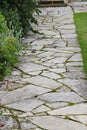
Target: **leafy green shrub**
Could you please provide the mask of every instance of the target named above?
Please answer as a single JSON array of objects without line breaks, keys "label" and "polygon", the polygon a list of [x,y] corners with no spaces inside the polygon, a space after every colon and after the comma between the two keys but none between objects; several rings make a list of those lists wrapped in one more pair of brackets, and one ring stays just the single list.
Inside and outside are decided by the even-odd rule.
[{"label": "leafy green shrub", "polygon": [[18,36],[15,38],[11,30],[9,30],[6,24],[6,22],[4,17],[0,12],[0,80],[7,74],[9,74],[12,68],[17,61],[17,58],[20,46],[19,48],[19,40]]},{"label": "leafy green shrub", "polygon": [[[37,8],[36,0],[0,0],[0,32],[0,79],[10,72],[12,68],[17,61],[17,58],[20,46],[19,43],[20,37],[25,34],[29,29],[35,32],[38,32],[35,30],[33,30],[32,23],[37,24],[37,20],[34,18],[33,13],[35,12],[39,14],[40,12]],[[4,18],[3,16],[4,14]],[[24,33],[21,33],[22,32]]]},{"label": "leafy green shrub", "polygon": [[[19,15],[17,9],[13,9],[13,5],[11,8],[8,2],[8,0],[2,0],[4,1],[0,0],[0,10],[4,16],[7,22],[8,29],[9,28],[15,31],[13,32],[15,36],[17,32],[18,33],[21,29],[22,30],[21,23],[20,22]],[[23,31],[21,31],[21,32],[22,32]]]},{"label": "leafy green shrub", "polygon": [[19,31],[21,28],[24,34],[26,34],[26,33],[29,29],[33,31],[34,31],[32,25],[32,23],[37,24],[37,20],[34,18],[33,13],[35,12],[39,14],[39,12],[40,12],[37,8],[36,0],[2,0],[4,1],[0,0],[0,9],[1,11],[4,15],[6,19],[8,27],[12,28],[10,25],[11,22],[12,24],[12,26],[16,29],[14,30]]}]

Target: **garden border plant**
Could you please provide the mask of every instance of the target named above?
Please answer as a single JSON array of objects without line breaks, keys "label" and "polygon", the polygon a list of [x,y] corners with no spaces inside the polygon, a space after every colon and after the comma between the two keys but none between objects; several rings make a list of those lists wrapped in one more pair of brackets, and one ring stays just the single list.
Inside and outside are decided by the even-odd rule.
[{"label": "garden border plant", "polygon": [[10,73],[12,68],[17,61],[18,54],[20,49],[20,38],[26,34],[28,30],[30,30],[34,32],[37,32],[37,30],[33,30],[32,24],[38,24],[37,20],[34,18],[33,14],[35,11],[38,15],[40,12],[40,11],[37,7],[36,0],[0,0],[0,32],[0,80],[3,80],[4,76]]},{"label": "garden border plant", "polygon": [[83,12],[81,13],[74,13],[74,18],[76,26],[76,31],[78,35],[78,40],[80,44],[82,54],[84,67],[84,70],[87,76],[87,12]]},{"label": "garden border plant", "polygon": [[2,80],[5,75],[11,72],[11,70],[14,65],[17,61],[17,59],[19,51],[20,46],[19,42],[20,44],[18,33],[14,38],[14,36],[11,30],[9,29],[8,28],[6,24],[5,18],[4,17],[1,13],[0,11],[0,80]]},{"label": "garden border plant", "polygon": [[36,7],[38,6],[36,2],[36,0],[2,0],[4,1],[0,0],[0,10],[5,17],[7,22],[8,27],[12,29],[14,26],[14,30],[16,31],[20,31],[21,28],[23,32],[23,34],[27,34],[25,33],[29,30],[31,30],[35,32],[37,30],[33,30],[32,23],[37,24],[38,24],[37,20],[34,18],[33,14],[35,11],[38,15],[40,12],[40,10]]}]

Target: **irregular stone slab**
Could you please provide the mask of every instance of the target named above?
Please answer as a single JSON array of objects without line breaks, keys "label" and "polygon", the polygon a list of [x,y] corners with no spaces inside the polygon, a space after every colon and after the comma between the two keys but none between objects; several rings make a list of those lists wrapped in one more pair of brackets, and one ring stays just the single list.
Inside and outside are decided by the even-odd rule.
[{"label": "irregular stone slab", "polygon": [[76,48],[74,47],[75,45],[80,48],[80,45],[78,43],[78,39],[76,38],[67,38],[69,39],[65,39],[67,40],[70,45],[71,43],[71,47],[72,47]]},{"label": "irregular stone slab", "polygon": [[55,109],[62,108],[68,105],[68,103],[62,102],[56,102],[52,103],[47,103],[45,104],[51,108],[51,109]]},{"label": "irregular stone slab", "polygon": [[[43,59],[42,57],[41,61],[36,61],[36,63],[40,64],[43,66],[45,66],[47,69],[44,70],[48,70],[48,68],[49,68],[54,64],[46,62],[47,61],[49,60],[46,60],[46,58]],[[52,57],[48,57],[51,59],[52,59]],[[43,69],[42,71],[44,71]],[[40,63],[38,63],[38,62],[39,62]]]},{"label": "irregular stone slab", "polygon": [[66,47],[66,42],[57,42],[59,43],[55,43],[53,47],[53,48]]},{"label": "irregular stone slab", "polygon": [[33,124],[29,122],[27,123],[23,122],[22,124],[21,122],[21,126],[23,130],[28,130],[36,128],[37,127]]},{"label": "irregular stone slab", "polygon": [[36,46],[32,46],[32,50],[34,50],[38,51],[39,50],[43,50],[41,49],[45,46],[41,45],[34,45]]},{"label": "irregular stone slab", "polygon": [[77,38],[77,34],[63,34],[62,37],[65,38]]},{"label": "irregular stone slab", "polygon": [[[68,20],[66,18],[60,18],[60,20],[56,21],[58,25],[58,21],[60,26],[64,25],[73,24],[74,23],[74,20],[72,18],[70,18]],[[72,30],[71,29],[69,34],[71,34],[72,33]],[[64,34],[68,33],[68,29],[67,32],[64,32]],[[74,31],[74,32],[76,32]],[[60,21],[61,20],[61,21]],[[74,29],[73,29],[74,30]]]},{"label": "irregular stone slab", "polygon": [[70,87],[71,84],[74,83],[72,84],[77,84],[78,82],[79,81],[68,78],[62,78],[64,79],[59,79],[58,81]]},{"label": "irregular stone slab", "polygon": [[72,89],[78,93],[80,95],[87,100],[87,79],[86,82],[84,82],[78,85],[72,85]]},{"label": "irregular stone slab", "polygon": [[45,93],[51,91],[49,89],[43,88],[36,86],[32,85],[28,85],[22,88],[18,89],[16,89],[16,90],[5,93],[6,94],[2,96],[2,102],[1,100],[2,104],[7,104],[20,101],[23,100],[28,99],[32,97],[37,96],[37,95]]},{"label": "irregular stone slab", "polygon": [[[19,81],[16,80],[16,82],[14,78],[14,80],[8,79],[7,81],[3,82],[1,86],[0,87],[0,91],[10,91],[20,88],[24,87],[24,83],[22,82],[18,79]],[[16,77],[16,76],[15,75],[15,77]],[[20,78],[21,78],[21,77],[20,76]]]},{"label": "irregular stone slab", "polygon": [[[44,63],[45,61],[45,63],[50,60],[54,58],[51,56],[48,57],[45,57],[40,59],[41,64],[41,66],[43,62]],[[38,61],[34,62],[37,63],[37,62]]]},{"label": "irregular stone slab", "polygon": [[56,34],[50,37],[54,38],[60,38],[60,35]]},{"label": "irregular stone slab", "polygon": [[29,78],[29,82],[33,84],[41,86],[47,88],[51,89],[60,88],[61,86],[61,84],[57,82],[56,81],[45,77],[40,76],[37,76]]},{"label": "irregular stone slab", "polygon": [[71,25],[63,25],[60,27],[58,28],[61,29],[65,29],[69,30],[70,28],[70,30],[75,29],[75,25],[73,24]]},{"label": "irregular stone slab", "polygon": [[43,32],[45,36],[46,34],[46,38],[48,36],[52,37],[50,36],[56,36],[57,35],[59,39],[60,37],[60,35],[58,31],[52,30],[44,30]]},{"label": "irregular stone slab", "polygon": [[[71,41],[70,43],[70,38],[68,41],[68,46],[71,47],[71,46],[75,47],[79,47],[78,41],[77,44],[75,41],[75,43]],[[73,44],[73,45],[72,46],[72,44]]]},{"label": "irregular stone slab", "polygon": [[83,2],[73,2],[72,6],[73,6],[75,13],[86,12],[87,12],[87,1],[85,0],[81,1]]},{"label": "irregular stone slab", "polygon": [[62,57],[61,58],[57,57],[57,58],[52,59],[46,62],[51,63],[55,63],[53,64],[57,63],[61,64],[65,62],[66,60],[66,58]]},{"label": "irregular stone slab", "polygon": [[34,60],[39,60],[39,58],[35,56],[19,56],[19,62],[26,64],[25,63],[36,61]]},{"label": "irregular stone slab", "polygon": [[21,74],[22,73],[18,70],[14,69],[12,72],[12,75],[15,76],[20,76]]},{"label": "irregular stone slab", "polygon": [[37,64],[31,63],[22,63],[18,65],[18,68],[26,73],[29,73],[31,71],[37,71],[42,70],[47,68],[45,67]]},{"label": "irregular stone slab", "polygon": [[67,69],[67,71],[72,72],[73,72],[73,71],[78,73],[79,72],[83,72],[83,66],[70,66],[72,67],[68,66]]},{"label": "irregular stone slab", "polygon": [[54,43],[50,45],[46,45],[47,48],[57,48],[62,47],[66,47],[66,43],[67,45],[66,41],[61,41],[63,40],[59,41],[61,40],[58,40],[54,41]]},{"label": "irregular stone slab", "polygon": [[80,62],[74,61],[76,62],[70,62],[66,63],[66,66],[69,67],[82,67],[84,65],[82,64],[84,63]]},{"label": "irregular stone slab", "polygon": [[46,116],[40,116],[36,117],[33,117],[29,119],[31,122],[37,125],[43,129],[48,130],[79,130],[77,129],[83,130],[87,130],[87,127],[85,125],[75,122],[67,120],[56,118],[58,117]]},{"label": "irregular stone slab", "polygon": [[37,128],[34,130],[41,130],[43,129]]},{"label": "irregular stone slab", "polygon": [[20,115],[18,115],[19,118],[23,118],[32,116],[34,115],[30,112],[26,112],[28,113],[24,113]]},{"label": "irregular stone slab", "polygon": [[57,49],[53,48],[46,48],[42,49],[45,51],[49,51],[61,53],[68,53],[72,54],[73,51],[72,51],[68,49],[66,50],[64,47],[63,50],[61,46],[58,50],[58,47]]},{"label": "irregular stone slab", "polygon": [[[37,26],[37,29],[41,31],[42,29],[42,31],[45,30],[52,30],[53,27],[48,25],[42,25],[44,24]],[[53,20],[51,19],[50,19],[51,21]]]},{"label": "irregular stone slab", "polygon": [[74,79],[70,78],[72,79],[68,78],[62,78],[64,79],[59,79],[58,81],[70,87],[74,85],[78,85],[85,84],[86,80],[82,79]]},{"label": "irregular stone slab", "polygon": [[40,75],[41,74],[43,70],[41,71],[32,71],[27,73],[31,75],[33,76]]},{"label": "irregular stone slab", "polygon": [[29,37],[28,39],[28,36],[25,40],[24,38],[22,42],[24,42],[22,43],[26,45],[27,43],[27,45],[31,43],[37,39],[34,37],[33,38]]},{"label": "irregular stone slab", "polygon": [[41,106],[33,110],[33,113],[39,113],[46,112],[50,110],[51,109],[44,105]]},{"label": "irregular stone slab", "polygon": [[78,70],[78,74],[76,71],[70,71],[72,72],[68,72],[62,73],[63,77],[67,78],[76,79],[86,78],[85,74],[83,73],[85,72],[79,72]]},{"label": "irregular stone slab", "polygon": [[[66,35],[71,34],[76,34],[76,32],[73,28],[73,30],[68,30],[64,29],[66,30],[62,29],[61,32],[63,34],[68,34]],[[73,22],[72,18],[71,20],[68,20],[72,22]]]},{"label": "irregular stone slab", "polygon": [[65,52],[61,53],[56,53],[52,56],[57,57],[61,57],[59,58],[63,57],[68,58],[74,53],[71,54],[67,52],[68,53],[63,53]]},{"label": "irregular stone slab", "polygon": [[53,92],[45,94],[44,94],[41,96],[39,96],[39,99],[44,100],[46,102],[51,102],[49,103],[56,102],[74,102],[75,103],[80,102],[85,100],[83,99],[79,96],[73,92],[67,91],[69,90],[65,91],[61,91],[61,90],[58,92]]},{"label": "irregular stone slab", "polygon": [[85,124],[87,124],[87,115],[76,115],[78,116],[72,115],[74,116],[69,116],[71,119],[81,122]]},{"label": "irregular stone slab", "polygon": [[67,61],[82,61],[82,55],[78,53],[79,54],[75,54]]},{"label": "irregular stone slab", "polygon": [[32,42],[32,45],[36,45],[40,46],[44,45],[51,44],[54,42],[54,38],[53,40],[51,39],[42,39],[40,40],[34,40],[36,41]]},{"label": "irregular stone slab", "polygon": [[48,55],[50,57],[51,56],[55,53],[54,52],[48,51],[47,52],[43,52],[37,56],[41,57],[39,58],[44,57],[46,58]]},{"label": "irregular stone slab", "polygon": [[48,112],[50,115],[75,115],[80,114],[78,115],[85,114],[87,113],[87,104],[82,104],[84,103],[80,104],[77,104],[72,106],[68,106],[63,108],[58,109]]},{"label": "irregular stone slab", "polygon": [[54,69],[56,68],[52,69],[49,70],[52,72],[54,72],[59,74],[60,73],[66,72],[66,69],[63,67],[58,68]]},{"label": "irregular stone slab", "polygon": [[78,53],[81,52],[81,49],[77,47],[60,47],[59,50],[66,51],[68,52],[69,51]]},{"label": "irregular stone slab", "polygon": [[12,108],[26,112],[29,112],[43,104],[44,104],[44,102],[36,99],[30,99],[26,100],[18,102],[11,104],[5,106],[7,106],[11,108]]},{"label": "irregular stone slab", "polygon": [[56,79],[54,80],[61,78],[61,76],[52,72],[43,72],[41,75],[45,76],[52,79]]}]

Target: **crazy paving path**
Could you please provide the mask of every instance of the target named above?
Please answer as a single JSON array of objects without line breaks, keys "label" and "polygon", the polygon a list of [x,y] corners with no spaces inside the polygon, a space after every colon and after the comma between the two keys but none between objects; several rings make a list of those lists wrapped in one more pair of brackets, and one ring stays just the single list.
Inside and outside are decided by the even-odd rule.
[{"label": "crazy paving path", "polygon": [[53,130],[87,130],[87,81],[85,75],[83,71],[83,66],[81,52],[78,42],[74,22],[72,8],[67,7],[56,8],[42,8],[42,13],[38,16],[34,16],[38,19],[39,25],[34,27],[44,34],[33,34],[29,32],[28,36],[24,41],[24,47],[19,57],[20,62],[16,66],[16,67],[13,71],[11,76],[5,78],[5,82],[0,89],[1,104],[7,107],[4,115],[10,114],[13,118],[9,117],[9,118],[6,122],[6,126],[5,130],[11,130],[11,128],[15,128],[14,130]]}]

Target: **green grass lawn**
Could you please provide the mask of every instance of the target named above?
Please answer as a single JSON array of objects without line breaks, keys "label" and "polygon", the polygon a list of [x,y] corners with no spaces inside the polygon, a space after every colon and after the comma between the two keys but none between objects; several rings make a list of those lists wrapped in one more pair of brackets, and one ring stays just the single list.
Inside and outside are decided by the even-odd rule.
[{"label": "green grass lawn", "polygon": [[87,13],[86,12],[84,13],[78,13],[74,15],[75,22],[76,26],[76,30],[78,35],[78,38],[82,52],[84,66],[84,70],[87,75]]}]

